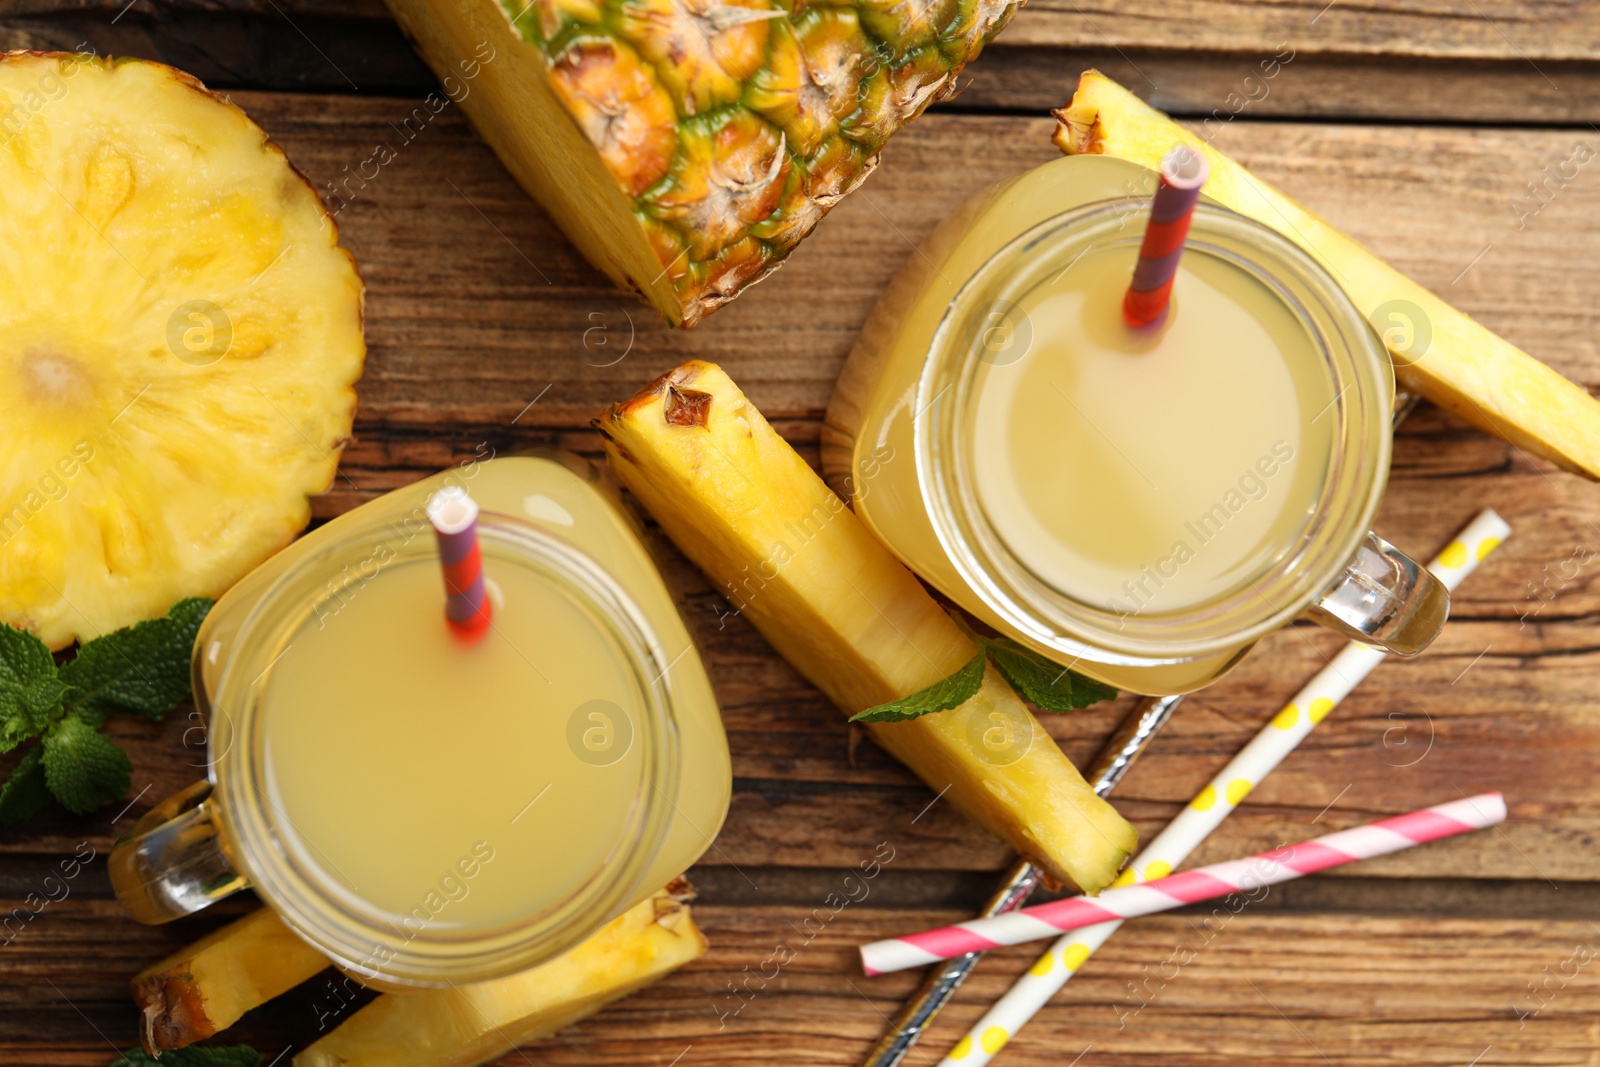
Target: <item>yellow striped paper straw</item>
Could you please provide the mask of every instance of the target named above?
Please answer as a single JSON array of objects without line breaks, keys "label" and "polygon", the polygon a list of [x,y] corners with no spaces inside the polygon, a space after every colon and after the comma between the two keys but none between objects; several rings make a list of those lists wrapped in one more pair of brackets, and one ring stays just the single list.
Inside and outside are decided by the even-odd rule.
[{"label": "yellow striped paper straw", "polygon": [[[1115,884],[1123,885],[1167,876],[1176,868],[1386,655],[1382,650],[1351,641],[1212,779],[1177,817],[1133,859]],[[1122,923],[1115,920],[1079,929],[1060,938],[954,1047],[939,1067],[983,1067],[1057,992]],[[1492,510],[1485,510],[1463,529],[1428,566],[1451,591],[1512,532],[1508,524]]]}]

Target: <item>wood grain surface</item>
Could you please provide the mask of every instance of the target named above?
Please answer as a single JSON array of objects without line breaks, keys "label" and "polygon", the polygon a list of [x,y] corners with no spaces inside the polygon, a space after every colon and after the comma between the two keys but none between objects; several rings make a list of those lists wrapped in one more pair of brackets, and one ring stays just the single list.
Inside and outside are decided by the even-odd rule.
[{"label": "wood grain surface", "polygon": [[[1083,5],[1074,0],[1033,0],[980,61],[960,78],[961,93],[943,109],[1043,113],[1069,95],[1079,71],[1095,66],[1170,113],[1199,116],[1244,114],[1250,117],[1583,126],[1600,120],[1600,6],[1591,1],[1520,3],[1515,0],[1464,0],[1456,5],[1412,3],[1406,0],[1267,3],[1260,0],[1149,0],[1111,5]],[[421,96],[434,87],[432,76],[404,41],[380,0],[0,0],[0,48],[94,50],[104,54],[135,54],[174,63],[216,87]],[[1286,60],[1274,78],[1261,77],[1270,56]]]},{"label": "wood grain surface", "polygon": [[[691,332],[671,332],[582,261],[451,108],[402,134],[432,82],[374,0],[207,0],[122,3],[0,0],[0,46],[93,47],[177,60],[228,89],[326,195],[367,280],[369,354],[355,441],[315,512],[319,521],[488,447],[598,449],[588,419],[680,360],[721,362],[783,433],[814,461],[820,416],[857,327],[917,241],[973,191],[1054,157],[1042,109],[1064,102],[1081,67],[1098,63],[1475,317],[1595,392],[1600,178],[1586,168],[1534,215],[1514,210],[1547,167],[1600,140],[1600,12],[1590,3],[1139,2],[1097,6],[1034,0],[972,73],[964,96],[895,137],[878,172],[775,275]],[[1197,911],[1142,920],[1121,933],[999,1060],[1000,1064],[1600,1064],[1600,967],[1569,962],[1600,949],[1600,783],[1600,590],[1590,558],[1600,546],[1600,490],[1423,407],[1402,426],[1379,530],[1406,550],[1426,557],[1480,507],[1495,506],[1517,531],[1455,597],[1453,623],[1422,658],[1384,664],[1194,857],[1202,863],[1488,788],[1507,792],[1512,820],[1501,831],[1445,842],[1279,889],[1210,938]],[[736,796],[717,847],[694,873],[712,953],[668,980],[500,1064],[855,1064],[916,977],[859,978],[856,943],[967,915],[1010,856],[865,742],[665,543],[660,544],[726,712]],[[125,983],[134,971],[251,906],[242,899],[168,928],[141,928],[119,915],[104,874],[104,851],[143,809],[201,773],[200,733],[185,706],[164,724],[114,723],[136,769],[128,811],[80,819],[56,812],[0,839],[0,913],[16,906],[74,848],[98,852],[70,891],[0,947],[0,1064],[104,1065],[136,1035]],[[1191,698],[1113,798],[1150,835],[1323,663],[1339,641],[1299,625],[1268,639],[1229,678]],[[1024,947],[988,959],[909,1063],[932,1063],[1033,958]],[[273,1057],[317,1037],[321,978],[246,1017],[235,1032]],[[881,841],[896,854],[870,892],[803,946],[796,928]],[[1132,702],[1048,720],[1070,757],[1085,764]],[[1216,112],[1258,60],[1286,40],[1297,50],[1267,95],[1224,122]],[[364,185],[347,178],[382,143],[397,157]],[[799,950],[775,978],[758,977],[779,942]],[[1176,976],[1163,963],[1183,944],[1200,950]]]}]

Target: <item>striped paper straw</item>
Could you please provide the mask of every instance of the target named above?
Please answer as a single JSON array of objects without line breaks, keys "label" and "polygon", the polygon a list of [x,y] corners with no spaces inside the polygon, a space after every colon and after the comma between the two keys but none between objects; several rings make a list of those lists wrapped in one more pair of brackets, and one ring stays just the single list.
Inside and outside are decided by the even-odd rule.
[{"label": "striped paper straw", "polygon": [[491,624],[492,606],[486,595],[477,527],[478,505],[461,486],[447,486],[436,492],[427,503],[426,513],[435,530],[446,592],[446,619],[452,631],[468,640],[479,640]]},{"label": "striped paper straw", "polygon": [[[1210,781],[1180,814],[1133,859],[1116,885],[1163,877],[1179,866],[1261,780],[1282,762],[1351,690],[1386,656],[1383,651],[1351,641]],[[954,1047],[939,1067],[983,1067],[1062,987],[1121,924],[1115,921],[1084,928],[1058,940]],[[1428,567],[1451,591],[1512,533],[1508,524],[1492,510],[1485,510],[1459,532]]]},{"label": "striped paper straw", "polygon": [[1189,146],[1179,145],[1170,150],[1161,161],[1160,176],[1132,281],[1124,299],[1123,314],[1125,322],[1133,328],[1159,324],[1166,316],[1172,287],[1200,190],[1208,175],[1208,165],[1203,155]]},{"label": "striped paper straw", "polygon": [[1240,859],[1185,871],[1144,883],[1108,889],[1097,897],[1070,897],[992,917],[869,944],[860,949],[865,974],[875,975],[916,967],[966,954],[1053,936],[1057,932],[1152,914],[1240,892],[1249,892],[1364,859],[1381,856],[1440,839],[1497,825],[1506,819],[1505,799],[1496,791],[1427,808]]}]

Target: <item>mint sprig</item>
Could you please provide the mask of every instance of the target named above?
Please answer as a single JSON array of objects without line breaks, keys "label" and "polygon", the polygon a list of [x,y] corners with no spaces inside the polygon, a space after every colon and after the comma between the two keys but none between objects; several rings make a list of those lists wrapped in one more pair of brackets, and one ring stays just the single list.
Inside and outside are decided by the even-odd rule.
[{"label": "mint sprig", "polygon": [[53,797],[71,812],[85,814],[124,796],[130,783],[131,765],[125,753],[99,730],[110,715],[123,712],[158,721],[189,694],[191,650],[199,627],[213,603],[205,598],[180,600],[167,615],[98,637],[82,645],[75,657],[58,667],[48,647],[30,632],[0,624],[0,753],[36,741],[0,786],[0,825],[16,825],[36,815]]},{"label": "mint sprig", "polygon": [[261,1054],[248,1045],[231,1046],[195,1046],[163,1051],[159,1060],[142,1049],[131,1049],[114,1061],[109,1067],[260,1067],[263,1061]]},{"label": "mint sprig", "polygon": [[1070,670],[1011,639],[979,639],[997,668],[1016,692],[1042,711],[1061,714],[1117,697],[1116,689]]},{"label": "mint sprig", "polygon": [[975,695],[981,686],[985,670],[985,654],[981,650],[974,658],[954,673],[930,686],[897,700],[870,708],[851,717],[850,722],[889,722],[909,720],[931,713],[957,707]]},{"label": "mint sprig", "polygon": [[889,722],[904,721],[957,707],[973,697],[982,686],[986,661],[991,661],[1015,692],[1044,712],[1065,713],[1116,697],[1117,690],[1066,668],[1008,638],[985,638],[964,627],[979,649],[978,655],[953,674],[921,690],[888,703],[872,707],[851,717],[851,722]]}]

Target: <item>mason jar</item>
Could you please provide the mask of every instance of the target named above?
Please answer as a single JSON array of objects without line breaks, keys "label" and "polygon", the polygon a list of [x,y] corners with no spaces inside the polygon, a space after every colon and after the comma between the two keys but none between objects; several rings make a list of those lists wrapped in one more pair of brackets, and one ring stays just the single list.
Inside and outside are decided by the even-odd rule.
[{"label": "mason jar", "polygon": [[[1140,243],[1156,175],[1113,157],[1056,159],[980,196],[943,224],[896,278],[864,327],[831,401],[822,442],[828,479],[882,541],[924,580],[988,626],[1066,666],[1120,688],[1151,695],[1189,692],[1223,675],[1262,637],[1302,616],[1403,656],[1417,653],[1437,634],[1448,612],[1448,592],[1424,568],[1369,531],[1389,470],[1394,379],[1383,343],[1324,266],[1279,233],[1203,198],[1194,214],[1169,318],[1157,331],[1134,336],[1116,315]],[[1219,378],[1243,335],[1195,329],[1231,286],[1256,309],[1221,321],[1269,326],[1275,348],[1253,372],[1279,381],[1275,395]],[[1078,350],[1107,340],[1117,351],[1094,370],[1142,384],[1100,394],[1096,411],[1038,386],[1036,359],[1076,374]],[[1039,520],[1036,511],[1094,526],[1112,558],[1124,547],[1115,538],[1173,547],[1109,564],[1087,561]],[[1204,545],[1211,524],[1240,523],[1241,507],[1273,528],[1231,556]],[[1143,372],[1140,364],[1173,329],[1187,347],[1167,378]],[[1084,290],[1068,325],[1040,322],[1065,277]],[[1031,482],[1004,464],[1027,460],[1032,449],[1052,458]],[[1070,469],[1118,490],[1098,495],[1053,473]],[[1201,502],[1177,518],[1162,513],[1179,496]],[[1276,478],[1271,505],[1255,503],[1262,478]],[[1079,486],[1074,497],[1050,496],[1056,483]],[[1212,449],[1226,458],[1209,470],[1202,459]],[[1086,446],[1063,452],[1058,443],[1072,436]]]},{"label": "mason jar", "polygon": [[[717,704],[697,651],[638,530],[597,467],[568,454],[477,460],[387,494],[310,532],[247,576],[217,602],[198,633],[193,660],[194,697],[203,726],[205,778],[150,811],[115,848],[109,865],[117,895],[135,919],[149,923],[170,921],[247,887],[345,972],[382,989],[481,981],[527,969],[564,951],[686,870],[708,846],[726,815],[731,785],[729,757]],[[465,487],[480,507],[477,532],[495,618],[479,649],[455,649],[443,618],[443,584],[425,503],[448,484]],[[518,615],[517,597],[541,609]]]}]

